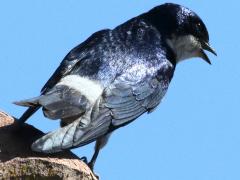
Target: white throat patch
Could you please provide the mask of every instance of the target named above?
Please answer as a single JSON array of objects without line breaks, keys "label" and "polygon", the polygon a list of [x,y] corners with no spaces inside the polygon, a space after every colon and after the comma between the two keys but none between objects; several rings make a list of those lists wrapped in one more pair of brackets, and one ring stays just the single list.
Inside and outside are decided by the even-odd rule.
[{"label": "white throat patch", "polygon": [[90,102],[91,103],[93,103],[99,98],[103,91],[103,88],[100,83],[96,82],[98,81],[91,80],[86,77],[82,77],[78,75],[69,75],[65,77],[56,85],[64,85],[74,89],[78,91],[87,98]]},{"label": "white throat patch", "polygon": [[198,56],[199,50],[201,47],[201,45],[199,41],[192,35],[188,35],[179,37],[174,36],[170,39],[167,39],[167,43],[174,52],[176,55],[176,61],[178,62],[189,58],[196,57]]}]

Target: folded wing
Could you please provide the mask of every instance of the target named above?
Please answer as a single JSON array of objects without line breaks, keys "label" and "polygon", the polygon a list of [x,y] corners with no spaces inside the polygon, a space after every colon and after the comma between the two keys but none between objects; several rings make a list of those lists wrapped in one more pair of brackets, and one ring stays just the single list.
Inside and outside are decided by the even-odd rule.
[{"label": "folded wing", "polygon": [[131,122],[145,112],[149,112],[157,106],[166,92],[171,78],[168,73],[173,73],[173,68],[171,64],[167,62],[163,62],[158,68],[150,69],[144,66],[135,66],[128,69],[125,73],[118,77],[106,88],[104,90],[101,97],[96,102],[90,111],[77,120],[66,126],[44,136],[35,142],[32,146],[32,150],[51,153],[52,152],[57,152],[66,149],[82,146],[96,140],[96,139],[113,131],[114,130]]}]

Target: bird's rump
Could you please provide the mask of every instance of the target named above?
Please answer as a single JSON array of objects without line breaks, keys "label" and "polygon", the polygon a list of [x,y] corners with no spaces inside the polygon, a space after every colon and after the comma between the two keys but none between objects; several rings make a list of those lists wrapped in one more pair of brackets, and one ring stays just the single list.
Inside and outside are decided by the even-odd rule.
[{"label": "bird's rump", "polygon": [[67,87],[69,86],[59,85],[61,86],[56,86],[46,93],[46,94],[33,98],[17,102],[15,102],[15,104],[23,106],[33,107],[34,106],[42,106],[43,108],[43,112],[45,116],[51,119],[62,119],[62,120],[71,118],[75,118],[82,115],[88,108],[90,106],[88,101],[87,98],[78,91],[75,89]]}]

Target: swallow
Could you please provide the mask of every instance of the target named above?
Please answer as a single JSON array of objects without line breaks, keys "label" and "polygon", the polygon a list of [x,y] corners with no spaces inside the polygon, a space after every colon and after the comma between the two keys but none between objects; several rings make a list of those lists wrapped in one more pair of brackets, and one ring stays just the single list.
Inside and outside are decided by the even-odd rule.
[{"label": "swallow", "polygon": [[131,19],[113,29],[107,29],[101,30],[93,34],[85,41],[71,50],[65,57],[59,66],[47,82],[43,87],[39,96],[26,100],[15,102],[15,104],[28,107],[26,111],[19,119],[18,123],[23,123],[33,114],[39,109],[42,108],[44,116],[50,119],[60,119],[61,128],[47,134],[34,142],[31,147],[33,151],[48,153],[52,153],[83,146],[92,142],[96,141],[94,154],[88,165],[92,170],[100,150],[105,146],[110,136],[113,131],[130,123],[143,114],[152,112],[160,103],[167,91],[175,70],[176,65],[181,61],[195,57],[199,57],[211,65],[211,63],[205,51],[209,51],[215,55],[217,55],[213,48],[209,44],[209,35],[206,26],[198,15],[191,10],[178,4],[167,3],[153,8],[149,11]]}]

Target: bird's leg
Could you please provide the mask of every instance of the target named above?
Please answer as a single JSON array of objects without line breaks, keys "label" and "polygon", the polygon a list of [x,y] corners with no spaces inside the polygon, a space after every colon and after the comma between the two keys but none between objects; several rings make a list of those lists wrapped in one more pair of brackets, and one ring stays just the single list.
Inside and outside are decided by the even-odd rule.
[{"label": "bird's leg", "polygon": [[88,165],[93,172],[94,165],[95,163],[101,148],[101,140],[98,139],[96,142],[95,147],[95,151],[92,157],[90,163],[89,161]]},{"label": "bird's leg", "polygon": [[95,149],[95,151],[90,162],[89,161],[88,165],[93,172],[95,161],[96,163],[96,160],[100,151],[106,144],[111,134],[110,132],[109,134],[102,136],[96,140]]}]

